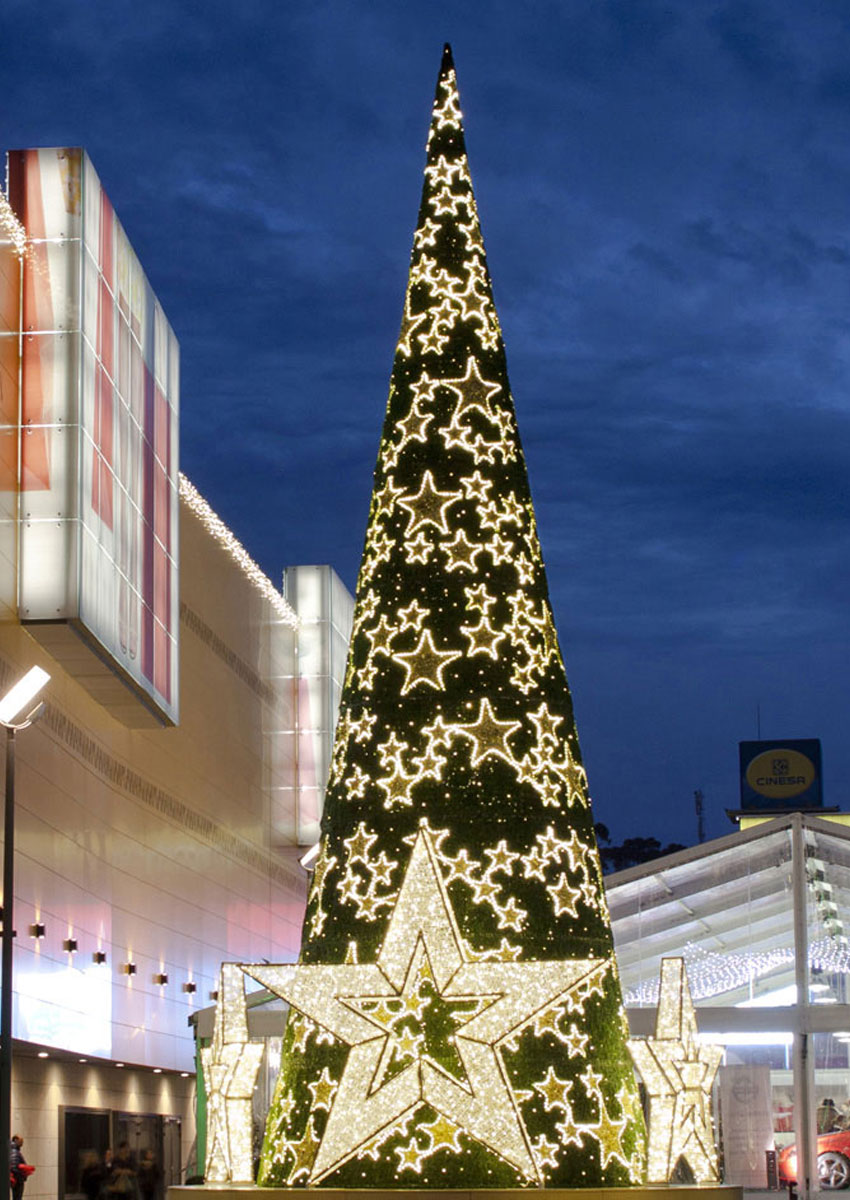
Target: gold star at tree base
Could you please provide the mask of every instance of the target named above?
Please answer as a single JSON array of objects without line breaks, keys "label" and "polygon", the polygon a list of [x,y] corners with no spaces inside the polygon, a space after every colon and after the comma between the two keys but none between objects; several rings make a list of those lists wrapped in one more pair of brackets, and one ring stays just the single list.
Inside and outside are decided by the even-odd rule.
[{"label": "gold star at tree base", "polygon": [[[434,1147],[449,1136],[453,1146],[462,1134],[487,1146],[533,1183],[544,1182],[505,1068],[499,1045],[578,987],[600,964],[595,958],[560,961],[471,961],[460,934],[427,830],[421,828],[376,963],[246,967],[255,979],[350,1048],[342,1077],[333,1100],[323,1094],[322,1104],[331,1108],[308,1180],[313,1185],[360,1152],[380,1132],[411,1111],[428,1104],[442,1119],[430,1126]],[[443,1015],[444,1035],[459,1064],[456,1072],[445,1067],[448,1047],[429,1047],[428,1011],[435,1003]],[[435,995],[423,1000],[423,980]],[[387,1067],[401,1060],[408,1064],[394,1072]]]}]

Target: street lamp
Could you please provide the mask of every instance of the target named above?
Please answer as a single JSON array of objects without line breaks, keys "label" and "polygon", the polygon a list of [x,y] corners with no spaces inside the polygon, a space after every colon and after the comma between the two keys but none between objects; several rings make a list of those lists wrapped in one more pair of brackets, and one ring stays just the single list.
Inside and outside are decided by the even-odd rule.
[{"label": "street lamp", "polygon": [[14,940],[13,917],[15,737],[17,731],[30,725],[40,715],[44,703],[37,698],[50,678],[49,673],[38,667],[32,667],[0,700],[0,723],[6,730],[5,817],[4,826],[2,932],[2,960],[0,964],[0,1186],[4,1187],[10,1172],[12,1045],[13,954]]}]

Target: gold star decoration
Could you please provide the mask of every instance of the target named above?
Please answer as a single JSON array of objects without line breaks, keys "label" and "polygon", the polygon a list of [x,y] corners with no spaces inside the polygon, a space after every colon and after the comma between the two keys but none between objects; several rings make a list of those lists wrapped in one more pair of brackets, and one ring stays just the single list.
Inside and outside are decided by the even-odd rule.
[{"label": "gold star decoration", "polygon": [[567,1101],[567,1097],[573,1086],[572,1081],[561,1080],[550,1065],[543,1080],[534,1084],[534,1089],[543,1096],[546,1112],[559,1108],[565,1113],[569,1111],[569,1105]]},{"label": "gold star decoration", "polygon": [[[427,831],[420,827],[376,964],[300,964],[290,968],[255,964],[246,969],[254,978],[349,1048],[346,1063],[307,1182],[315,1185],[360,1151],[381,1131],[424,1104],[430,1106],[442,1120],[429,1126],[434,1142],[464,1134],[491,1149],[531,1182],[543,1182],[499,1048],[512,1035],[532,1024],[537,1014],[571,993],[600,966],[599,960],[535,961],[469,961],[437,863],[435,848]],[[424,963],[432,980],[433,999],[453,1010],[451,1048],[458,1061],[457,1077],[429,1055],[426,1036],[415,1057],[396,1074],[379,1075],[393,1033],[373,1015],[383,1005],[388,1012],[422,996]]]},{"label": "gold star decoration", "polygon": [[547,892],[551,895],[554,905],[555,916],[567,915],[575,919],[578,915],[577,903],[582,895],[581,889],[571,887],[566,875],[562,874],[556,884],[547,886]]},{"label": "gold star decoration", "polygon": [[368,832],[364,822],[360,820],[354,834],[343,842],[348,851],[348,864],[358,860],[364,863],[368,861],[368,852],[373,843],[377,840],[377,834]]},{"label": "gold star decoration", "polygon": [[444,690],[443,672],[450,663],[461,657],[461,651],[440,651],[435,647],[430,629],[421,632],[419,641],[414,649],[408,652],[396,652],[394,659],[404,665],[406,675],[400,694],[405,695],[414,687],[421,684],[437,690]]},{"label": "gold star decoration", "polygon": [[466,371],[464,377],[443,380],[444,385],[456,394],[457,400],[452,420],[456,421],[472,407],[492,419],[492,407],[490,400],[503,389],[497,381],[486,380],[481,377],[478,361],[471,355],[467,361]]},{"label": "gold star decoration", "polygon": [[[596,1139],[599,1145],[600,1159],[603,1169],[615,1158],[628,1169],[631,1161],[625,1155],[622,1143],[622,1138],[628,1123],[625,1108],[619,1118],[611,1118],[601,1087],[596,1087],[595,1092],[599,1110],[599,1118],[597,1122],[582,1127],[582,1132],[586,1132]],[[618,1095],[618,1102],[622,1103]]]},{"label": "gold star decoration", "polygon": [[337,1085],[336,1081],[331,1079],[326,1066],[322,1071],[319,1079],[308,1083],[308,1087],[312,1096],[312,1110],[323,1109],[329,1111]]},{"label": "gold star decoration", "polygon": [[422,629],[423,621],[430,613],[429,609],[419,604],[414,598],[408,606],[398,610],[398,614],[401,620],[401,631],[411,629],[419,633]]},{"label": "gold star decoration", "polygon": [[654,1038],[628,1040],[628,1048],[645,1085],[649,1099],[648,1142],[648,1183],[668,1183],[681,1157],[687,1161],[698,1183],[717,1182],[718,1176],[711,1112],[711,1088],[723,1054],[722,1047],[700,1043],[697,1037],[696,1018],[688,986],[684,960],[680,958],[661,959],[660,991]]},{"label": "gold star decoration", "polygon": [[474,572],[477,558],[485,549],[484,545],[470,542],[463,528],[457,530],[453,540],[442,544],[442,548],[446,555],[446,567],[447,571],[464,570]]},{"label": "gold star decoration", "polygon": [[287,1148],[294,1154],[294,1163],[290,1171],[287,1182],[291,1185],[300,1174],[310,1172],[320,1141],[315,1134],[311,1117],[309,1117],[303,1136],[297,1142],[287,1142]]},{"label": "gold star decoration", "polygon": [[412,314],[410,307],[410,292],[406,297],[401,329],[396,349],[407,357],[411,356],[411,336],[426,319],[426,313]]},{"label": "gold star decoration", "polygon": [[471,755],[471,765],[476,768],[487,755],[492,754],[503,759],[511,764],[515,764],[515,760],[508,744],[508,737],[520,727],[521,721],[499,721],[494,714],[489,698],[481,698],[477,720],[469,725],[457,725],[457,732],[470,739],[473,744]]},{"label": "gold star decoration", "polygon": [[407,510],[410,514],[404,535],[409,536],[419,530],[421,526],[428,524],[435,526],[439,531],[445,534],[449,533],[446,517],[447,510],[462,498],[457,492],[441,492],[436,488],[431,470],[426,470],[421,481],[419,491],[414,494],[399,495],[396,503]]}]

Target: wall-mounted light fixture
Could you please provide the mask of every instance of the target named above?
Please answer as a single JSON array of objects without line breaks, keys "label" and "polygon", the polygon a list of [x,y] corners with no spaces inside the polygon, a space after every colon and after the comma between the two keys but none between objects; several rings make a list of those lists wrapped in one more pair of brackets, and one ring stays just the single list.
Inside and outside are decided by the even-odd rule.
[{"label": "wall-mounted light fixture", "polygon": [[212,1001],[217,1001],[219,996],[218,990],[213,990],[209,992],[209,999]]},{"label": "wall-mounted light fixture", "polygon": [[182,989],[185,993],[192,994],[196,992],[197,988],[197,984],[193,981],[187,981],[182,985]]},{"label": "wall-mounted light fixture", "polygon": [[71,938],[66,938],[63,942],[63,949],[69,953],[73,953],[77,951],[78,947],[78,943],[77,939]]},{"label": "wall-mounted light fixture", "polygon": [[135,963],[128,961],[122,965],[122,972],[130,976],[135,975],[137,969]]},{"label": "wall-mounted light fixture", "polygon": [[46,926],[42,923],[38,922],[30,925],[29,928],[29,933],[31,937],[38,939],[43,938],[46,933]]},{"label": "wall-mounted light fixture", "polygon": [[163,986],[168,984],[169,977],[167,973],[162,972],[154,974],[153,979],[154,983]]},{"label": "wall-mounted light fixture", "polygon": [[107,955],[103,950],[98,950],[93,953],[92,958],[94,963],[99,964],[106,963],[107,959]]}]

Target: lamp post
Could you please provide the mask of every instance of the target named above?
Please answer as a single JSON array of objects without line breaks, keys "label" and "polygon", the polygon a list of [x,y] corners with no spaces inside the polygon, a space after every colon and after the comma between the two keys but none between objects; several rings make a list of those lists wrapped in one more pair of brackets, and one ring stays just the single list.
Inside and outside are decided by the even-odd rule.
[{"label": "lamp post", "polygon": [[12,1047],[13,967],[14,931],[13,926],[15,738],[17,731],[30,725],[40,714],[44,704],[36,699],[49,679],[50,675],[39,667],[33,667],[0,700],[0,723],[6,730],[5,800],[4,828],[2,933],[2,958],[0,962],[0,1189],[8,1186],[10,1171]]}]

